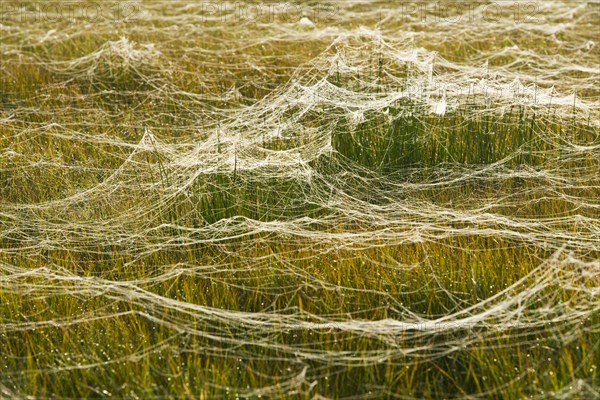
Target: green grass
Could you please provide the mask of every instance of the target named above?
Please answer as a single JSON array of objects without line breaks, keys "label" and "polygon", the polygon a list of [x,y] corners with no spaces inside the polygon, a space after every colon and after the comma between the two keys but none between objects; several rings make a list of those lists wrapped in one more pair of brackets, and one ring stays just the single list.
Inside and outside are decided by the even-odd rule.
[{"label": "green grass", "polygon": [[[372,54],[359,73],[321,71],[319,64],[302,64],[318,56],[330,42],[322,38],[274,41],[237,50],[223,49],[222,43],[243,44],[248,27],[228,31],[216,25],[197,37],[153,29],[149,21],[140,21],[128,36],[133,43],[160,43],[161,59],[125,64],[118,54],[107,52],[72,65],[60,64],[98,51],[121,34],[86,33],[61,41],[37,43],[25,33],[0,39],[7,48],[18,44],[20,56],[8,52],[0,57],[0,138],[0,398],[287,398],[291,399],[334,398],[591,398],[600,386],[599,246],[600,132],[593,113],[586,119],[562,106],[512,105],[474,97],[442,116],[431,113],[431,106],[418,98],[398,100],[364,113],[362,122],[354,123],[346,111],[350,103],[315,102],[305,114],[290,82],[314,83],[324,73],[331,87],[376,98],[409,83],[413,71],[388,54]],[[499,41],[480,40],[465,48],[438,41],[429,46],[450,60],[471,60],[475,51],[494,53]],[[448,316],[451,329],[414,326]],[[533,38],[519,34],[512,39],[526,49]],[[265,162],[275,157],[279,164],[249,168],[249,161]],[[585,99],[597,100],[597,90],[586,88]],[[315,155],[325,137],[332,148]],[[245,145],[235,144],[235,129],[242,133]],[[545,49],[550,53],[557,44],[550,40]],[[252,116],[253,120],[235,120],[238,115]]]}]

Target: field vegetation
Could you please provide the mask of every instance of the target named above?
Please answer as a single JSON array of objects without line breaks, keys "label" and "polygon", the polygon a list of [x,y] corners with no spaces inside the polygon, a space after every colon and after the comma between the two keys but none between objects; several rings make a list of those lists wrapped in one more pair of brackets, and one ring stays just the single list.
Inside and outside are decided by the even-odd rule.
[{"label": "field vegetation", "polygon": [[[304,398],[477,398],[590,399],[600,396],[600,44],[599,3],[571,1],[501,3],[506,15],[488,16],[490,1],[473,2],[472,10],[444,21],[432,7],[417,15],[388,2],[298,3],[301,15],[279,9],[257,18],[205,9],[206,3],[172,0],[119,3],[121,13],[90,1],[75,4],[74,19],[40,11],[40,2],[9,3],[0,19],[0,398]],[[87,3],[101,8],[105,17],[90,18],[79,13]]]}]

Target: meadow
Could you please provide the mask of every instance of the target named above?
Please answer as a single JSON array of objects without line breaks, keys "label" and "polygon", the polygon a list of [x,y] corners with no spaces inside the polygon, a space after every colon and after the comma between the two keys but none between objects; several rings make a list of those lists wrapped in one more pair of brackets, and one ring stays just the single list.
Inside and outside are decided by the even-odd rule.
[{"label": "meadow", "polygon": [[600,4],[596,1],[509,2],[473,1],[466,10],[453,3],[443,13],[430,2],[393,2],[374,1],[274,3],[228,3],[163,0],[105,3],[86,1],[64,4],[25,0],[1,5],[0,22],[0,399],[50,398],[335,399],[590,399],[600,397]]}]

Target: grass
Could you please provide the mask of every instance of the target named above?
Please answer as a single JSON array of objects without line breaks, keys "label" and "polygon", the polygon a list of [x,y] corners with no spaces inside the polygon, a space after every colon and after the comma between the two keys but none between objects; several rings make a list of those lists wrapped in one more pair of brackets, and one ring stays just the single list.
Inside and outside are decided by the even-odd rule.
[{"label": "grass", "polygon": [[[328,40],[313,38],[308,45],[288,38],[259,45],[245,43],[248,26],[229,31],[216,24],[197,37],[150,29],[150,21],[138,21],[128,36],[132,43],[158,43],[160,59],[129,60],[106,42],[118,43],[120,35],[84,33],[69,39],[38,43],[32,38],[47,27],[34,24],[29,33],[3,38],[0,43],[19,52],[3,52],[0,98],[0,398],[317,398],[591,398],[600,386],[598,236],[600,185],[600,130],[592,112],[587,119],[563,105],[526,105],[473,97],[439,116],[423,98],[398,99],[364,111],[356,122],[348,112],[355,98],[382,98],[409,85],[417,66],[391,59],[391,53],[374,53],[350,39],[345,49],[362,48],[370,57],[358,72],[319,68],[331,51]],[[451,60],[472,60],[474,49],[495,55],[497,42],[483,39],[463,48],[436,41],[429,46]],[[306,112],[291,82],[313,85],[323,73],[328,80]],[[522,47],[531,46],[531,35],[514,36]],[[586,88],[585,99],[597,102],[597,90]],[[222,48],[223,43],[239,44],[243,51]]]}]

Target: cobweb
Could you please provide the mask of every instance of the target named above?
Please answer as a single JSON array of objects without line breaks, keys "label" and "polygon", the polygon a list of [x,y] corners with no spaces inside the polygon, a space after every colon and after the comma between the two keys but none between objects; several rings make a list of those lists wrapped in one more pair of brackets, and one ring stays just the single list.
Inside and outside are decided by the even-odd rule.
[{"label": "cobweb", "polygon": [[[132,347],[111,359],[95,352],[70,354],[58,365],[32,365],[19,372],[0,370],[0,396],[26,396],[18,382],[39,373],[60,376],[74,370],[106,371],[118,363],[139,363],[157,353],[172,351],[233,360],[288,360],[294,367],[273,378],[273,386],[236,389],[239,396],[317,394],[325,366],[353,368],[392,363],[396,368],[456,356],[474,349],[500,350],[500,346],[539,345],[540,337],[562,347],[576,342],[582,333],[597,334],[599,327],[600,253],[600,87],[598,42],[598,3],[567,1],[513,3],[512,12],[490,17],[483,1],[455,19],[437,20],[433,12],[410,12],[397,5],[372,1],[332,3],[318,15],[319,4],[297,6],[303,13],[293,18],[280,9],[255,20],[207,13],[199,2],[169,1],[137,2],[129,19],[4,21],[0,24],[4,105],[0,112],[0,191],[0,289],[5,296],[48,303],[46,310],[23,308],[23,315],[2,316],[2,336],[13,338],[37,331],[75,329],[93,321],[141,320],[172,333],[166,341]],[[529,254],[535,265],[504,288],[481,288],[484,279],[467,272],[475,298],[464,296],[465,285],[431,267],[428,256],[408,265],[394,249],[440,247],[467,256],[480,252],[477,242],[491,252]],[[354,312],[324,307],[312,313],[296,305],[228,309],[160,291],[183,276],[250,296],[260,288],[270,298],[286,297],[318,302],[319,294],[351,300],[370,291],[374,303],[354,306]],[[402,288],[387,286],[386,277],[373,277],[369,288],[326,278],[323,269],[372,271],[373,264],[395,278],[422,270],[431,291],[446,299],[446,309],[431,313],[402,300],[402,293],[418,291],[423,282],[405,282]],[[510,141],[511,125],[529,136],[515,147],[494,145],[491,153],[468,147],[452,150],[453,142],[472,125],[484,127],[490,142]],[[534,398],[598,397],[593,379],[577,379],[554,393],[532,391]],[[389,129],[409,124],[419,132],[401,152]],[[26,92],[13,85],[25,65],[41,77]],[[54,300],[71,297],[75,306],[67,316],[51,311]],[[393,395],[393,389],[373,383],[361,396]],[[96,270],[89,267],[99,257],[114,268]],[[528,371],[511,371],[503,384],[520,379]],[[425,148],[439,150],[411,159],[407,153]],[[489,265],[483,269],[510,269],[510,265]],[[205,385],[229,391],[208,379]],[[387,317],[371,319],[385,308]],[[485,399],[494,392],[474,394]],[[516,21],[513,8],[523,11]],[[400,151],[404,159],[389,158]]]}]

